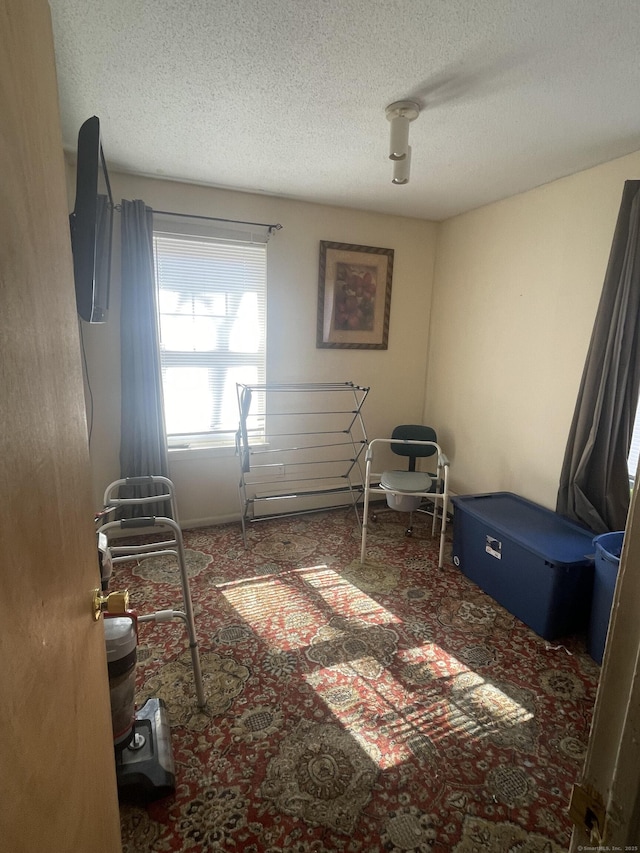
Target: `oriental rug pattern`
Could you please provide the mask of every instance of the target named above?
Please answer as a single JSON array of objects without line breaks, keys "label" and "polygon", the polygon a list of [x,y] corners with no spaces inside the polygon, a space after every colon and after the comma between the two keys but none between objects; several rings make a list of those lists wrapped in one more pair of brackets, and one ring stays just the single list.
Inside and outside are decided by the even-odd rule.
[{"label": "oriental rug pattern", "polygon": [[[140,625],[137,702],[157,695],[167,704],[177,779],[175,795],[147,804],[121,803],[124,853],[191,851],[270,853],[558,853],[567,849],[571,832],[566,810],[572,783],[580,777],[600,668],[587,656],[581,636],[547,643],[503,609],[447,562],[444,571],[437,570],[437,542],[417,525],[413,538],[404,537],[404,519],[389,511],[370,529],[367,565],[359,565],[359,533],[352,512],[335,511],[251,525],[245,550],[239,524],[185,531],[185,543],[207,701],[206,709],[197,708],[186,636],[179,623]],[[134,608],[141,613],[182,605],[178,573],[164,557],[117,566],[112,588],[129,587]]]}]

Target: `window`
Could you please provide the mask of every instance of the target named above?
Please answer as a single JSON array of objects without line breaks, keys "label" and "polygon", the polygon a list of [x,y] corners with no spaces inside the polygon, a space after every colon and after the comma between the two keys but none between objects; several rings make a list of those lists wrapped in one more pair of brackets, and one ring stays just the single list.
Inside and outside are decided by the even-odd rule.
[{"label": "window", "polygon": [[266,244],[224,240],[155,231],[154,243],[160,336],[161,363],[168,447],[222,446],[233,445],[238,424],[237,383],[265,383],[265,360]]}]

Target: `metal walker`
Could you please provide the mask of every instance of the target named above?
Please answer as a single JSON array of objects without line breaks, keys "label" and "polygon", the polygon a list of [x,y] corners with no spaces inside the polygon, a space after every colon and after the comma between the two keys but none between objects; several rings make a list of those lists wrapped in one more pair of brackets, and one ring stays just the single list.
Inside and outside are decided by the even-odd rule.
[{"label": "metal walker", "polygon": [[[138,616],[138,622],[167,622],[177,618],[186,624],[198,707],[203,708],[206,703],[192,603],[186,565],[182,533],[178,520],[174,485],[170,479],[160,476],[143,476],[116,480],[107,486],[104,495],[104,506],[108,512],[126,506],[143,506],[152,503],[168,503],[169,511],[168,516],[146,516],[107,522],[98,527],[97,533],[106,535],[112,564],[155,556],[171,555],[176,558],[180,574],[184,610],[168,609]],[[124,544],[114,544],[119,540],[111,538],[109,534],[140,528],[149,528],[169,537],[160,541],[140,545]],[[136,486],[161,487],[163,492],[157,496],[123,498],[118,497],[119,488]]]}]

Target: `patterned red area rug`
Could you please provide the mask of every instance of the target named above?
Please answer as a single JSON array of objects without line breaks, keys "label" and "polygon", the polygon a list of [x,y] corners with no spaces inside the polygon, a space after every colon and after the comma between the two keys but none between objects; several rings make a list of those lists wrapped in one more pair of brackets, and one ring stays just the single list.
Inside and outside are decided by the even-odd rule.
[{"label": "patterned red area rug", "polygon": [[[123,851],[242,851],[246,853],[507,853],[560,853],[567,850],[571,831],[566,811],[572,783],[580,776],[600,668],[586,654],[583,638],[567,638],[552,644],[544,641],[487,596],[447,561],[444,572],[437,569],[437,543],[418,524],[413,538],[405,538],[403,517],[385,511],[371,528],[366,566],[359,564],[359,533],[352,512],[336,511],[251,525],[245,550],[239,524],[188,531],[184,537],[207,696],[207,708],[198,710],[185,632],[178,623],[140,625],[137,702],[158,696],[167,704],[177,777],[176,794],[146,805],[121,804]],[[168,556],[118,566],[112,588],[128,587],[139,613],[182,605],[178,570]]]}]

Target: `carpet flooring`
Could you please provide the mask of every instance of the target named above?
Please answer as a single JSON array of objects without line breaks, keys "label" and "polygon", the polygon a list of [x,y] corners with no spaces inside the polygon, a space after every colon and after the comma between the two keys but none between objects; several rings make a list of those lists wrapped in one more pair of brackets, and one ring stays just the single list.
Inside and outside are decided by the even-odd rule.
[{"label": "carpet flooring", "polygon": [[[180,623],[140,624],[136,703],[158,696],[167,705],[176,773],[176,793],[149,803],[120,803],[124,853],[191,851],[266,853],[558,853],[567,850],[571,832],[567,809],[572,783],[579,778],[587,742],[599,671],[579,635],[548,643],[498,605],[447,560],[443,572],[437,569],[437,542],[419,522],[411,539],[404,536],[404,517],[386,510],[370,528],[366,564],[359,565],[359,531],[352,511],[340,510],[250,525],[246,550],[238,524],[185,531],[184,537],[207,701],[205,709],[197,708],[187,637]],[[133,607],[140,613],[181,606],[179,575],[173,557],[163,556],[117,565],[111,589],[129,587]]]}]

